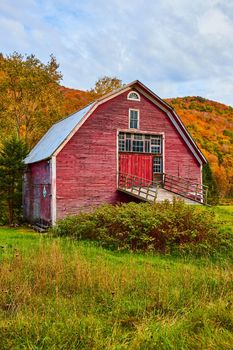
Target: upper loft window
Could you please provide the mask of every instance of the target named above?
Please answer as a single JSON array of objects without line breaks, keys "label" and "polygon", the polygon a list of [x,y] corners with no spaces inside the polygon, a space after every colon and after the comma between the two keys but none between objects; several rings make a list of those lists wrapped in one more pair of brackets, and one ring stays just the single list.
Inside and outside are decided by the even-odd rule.
[{"label": "upper loft window", "polygon": [[139,110],[131,109],[129,109],[129,128],[132,129],[139,129]]},{"label": "upper loft window", "polygon": [[[162,156],[162,147],[163,143],[162,139],[162,135],[151,135],[134,133],[124,132],[119,132],[118,139],[118,146],[119,152],[135,152],[139,153],[141,152],[146,153],[150,153],[157,156]],[[159,166],[159,161],[155,161],[154,163]],[[156,170],[159,167],[155,168],[156,172],[160,172]]]},{"label": "upper loft window", "polygon": [[140,101],[140,96],[137,92],[133,91],[129,92],[129,93],[127,97],[128,100]]}]

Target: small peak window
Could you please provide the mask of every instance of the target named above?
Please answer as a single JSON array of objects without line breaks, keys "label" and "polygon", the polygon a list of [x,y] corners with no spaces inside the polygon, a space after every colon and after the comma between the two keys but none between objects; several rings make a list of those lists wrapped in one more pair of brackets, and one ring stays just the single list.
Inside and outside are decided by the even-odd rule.
[{"label": "small peak window", "polygon": [[130,109],[129,112],[129,128],[135,129],[139,129],[139,110]]},{"label": "small peak window", "polygon": [[129,93],[127,97],[128,100],[140,101],[140,96],[137,92],[133,91],[129,92]]}]

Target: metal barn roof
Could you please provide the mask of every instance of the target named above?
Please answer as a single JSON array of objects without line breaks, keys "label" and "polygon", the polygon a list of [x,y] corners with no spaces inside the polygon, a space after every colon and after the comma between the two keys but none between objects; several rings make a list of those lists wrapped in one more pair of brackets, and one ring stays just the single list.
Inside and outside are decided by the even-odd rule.
[{"label": "metal barn roof", "polygon": [[53,125],[36,145],[31,151],[28,156],[24,160],[24,164],[34,163],[46,159],[50,158],[57,149],[64,141],[87,113],[93,106],[95,104],[93,103],[79,111],[65,118]]}]

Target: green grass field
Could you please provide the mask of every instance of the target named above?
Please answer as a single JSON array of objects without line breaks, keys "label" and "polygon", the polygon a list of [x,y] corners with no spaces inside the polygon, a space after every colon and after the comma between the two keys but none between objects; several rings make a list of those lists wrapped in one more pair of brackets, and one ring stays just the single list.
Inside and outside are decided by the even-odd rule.
[{"label": "green grass field", "polygon": [[[202,349],[232,349],[233,339],[233,265],[226,252],[216,257],[197,258],[190,256],[180,256],[124,253],[107,251],[88,242],[75,242],[68,239],[44,236],[22,228],[13,229],[1,227],[0,235],[0,349],[109,349],[113,350],[128,349],[156,349],[160,350],[167,349]],[[220,230],[233,230],[233,207],[215,207]]]}]

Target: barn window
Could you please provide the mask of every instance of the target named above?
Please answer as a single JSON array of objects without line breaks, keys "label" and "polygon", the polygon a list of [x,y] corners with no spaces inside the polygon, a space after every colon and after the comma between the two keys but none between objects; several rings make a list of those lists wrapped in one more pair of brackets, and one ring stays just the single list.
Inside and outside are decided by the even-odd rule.
[{"label": "barn window", "polygon": [[124,135],[125,134],[121,133],[119,135],[119,151],[125,151],[125,144]]},{"label": "barn window", "polygon": [[143,140],[142,135],[138,134],[137,134],[133,135],[132,151],[135,152],[143,152]]},{"label": "barn window", "polygon": [[133,91],[129,92],[129,93],[127,97],[128,100],[133,100],[140,101],[140,96],[137,92]]},{"label": "barn window", "polygon": [[130,152],[149,153],[157,155],[162,155],[162,136],[160,135],[151,135],[132,133],[127,133],[121,132],[119,133],[118,142],[118,148],[119,152]]},{"label": "barn window", "polygon": [[138,129],[139,127],[139,112],[138,110],[130,109],[129,112],[129,128]]},{"label": "barn window", "polygon": [[151,138],[151,153],[156,154],[161,154],[161,146],[162,146],[161,142],[161,138],[162,137],[159,136]]},{"label": "barn window", "polygon": [[162,157],[154,157],[153,160],[153,173],[161,173],[162,171]]}]

